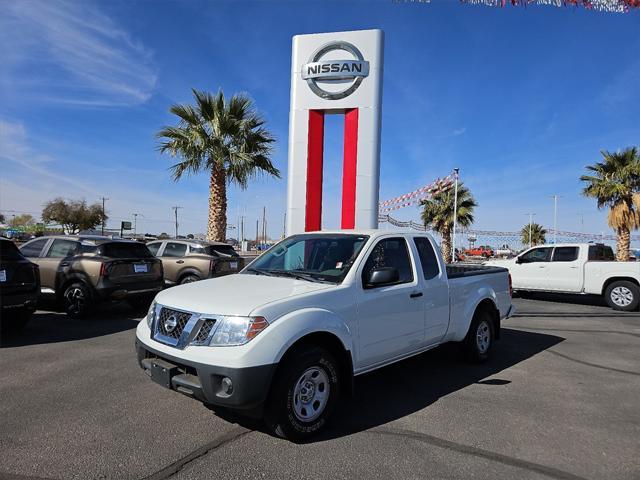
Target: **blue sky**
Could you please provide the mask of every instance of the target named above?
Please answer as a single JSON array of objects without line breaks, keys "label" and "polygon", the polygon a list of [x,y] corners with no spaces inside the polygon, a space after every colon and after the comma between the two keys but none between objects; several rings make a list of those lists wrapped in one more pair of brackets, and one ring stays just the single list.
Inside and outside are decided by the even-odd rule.
[{"label": "blue sky", "polygon": [[[84,198],[91,203],[106,195],[111,227],[139,212],[139,231],[173,232],[171,205],[180,205],[181,233],[205,231],[208,187],[207,174],[172,183],[167,169],[172,159],[157,154],[155,132],[164,125],[175,123],[167,110],[172,103],[190,101],[190,88],[250,93],[277,138],[273,161],[282,170],[283,180],[259,179],[246,191],[230,188],[229,220],[233,225],[238,214],[245,213],[250,233],[266,204],[270,235],[280,235],[285,207],[291,40],[294,34],[373,28],[385,30],[385,51],[381,170],[381,200],[410,191],[457,167],[478,201],[475,228],[514,231],[527,222],[524,212],[536,212],[536,221],[553,226],[553,194],[559,194],[558,228],[580,232],[582,214],[585,232],[608,231],[604,212],[598,212],[594,201],[582,197],[579,179],[586,165],[599,160],[599,149],[615,150],[640,143],[640,17],[637,12],[624,15],[589,12],[582,9],[543,7],[497,9],[445,1],[429,4],[382,2],[225,2],[177,1],[41,2],[0,0],[0,211],[39,213],[45,201],[54,197]],[[325,171],[338,170],[341,162],[341,120],[336,116],[328,121]],[[337,227],[340,181],[325,185],[325,227]],[[418,219],[417,207],[397,212],[401,219]]]}]

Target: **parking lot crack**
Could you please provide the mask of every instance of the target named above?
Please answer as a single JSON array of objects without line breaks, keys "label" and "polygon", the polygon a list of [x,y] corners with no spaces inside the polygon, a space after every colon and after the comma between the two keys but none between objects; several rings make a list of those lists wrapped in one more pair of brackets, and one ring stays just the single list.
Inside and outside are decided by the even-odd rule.
[{"label": "parking lot crack", "polygon": [[189,463],[211,452],[221,448],[237,440],[252,431],[242,427],[237,427],[218,437],[199,448],[179,459],[169,465],[154,473],[141,479],[142,480],[162,480],[167,479],[174,475],[184,468]]},{"label": "parking lot crack", "polygon": [[409,438],[441,448],[486,459],[507,465],[541,474],[553,478],[561,480],[586,480],[585,478],[565,471],[498,453],[451,441],[427,434],[408,430],[384,428],[376,428],[368,431],[374,433]]},{"label": "parking lot crack", "polygon": [[622,373],[636,376],[640,376],[640,372],[637,372],[610,367],[589,362],[577,359],[562,353],[556,351],[551,349],[544,350],[553,354],[565,359],[581,364],[588,366],[607,370],[619,373]]}]

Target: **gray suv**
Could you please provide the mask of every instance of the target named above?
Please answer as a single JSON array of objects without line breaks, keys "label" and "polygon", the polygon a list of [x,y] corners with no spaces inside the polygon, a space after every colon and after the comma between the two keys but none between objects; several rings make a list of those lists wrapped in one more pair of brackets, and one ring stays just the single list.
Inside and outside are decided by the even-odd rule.
[{"label": "gray suv", "polygon": [[238,255],[231,245],[223,243],[192,240],[177,240],[169,239],[149,242],[147,246],[151,253],[161,259],[163,266],[165,282],[170,285],[183,284],[205,279],[236,273],[244,268],[244,259]]}]

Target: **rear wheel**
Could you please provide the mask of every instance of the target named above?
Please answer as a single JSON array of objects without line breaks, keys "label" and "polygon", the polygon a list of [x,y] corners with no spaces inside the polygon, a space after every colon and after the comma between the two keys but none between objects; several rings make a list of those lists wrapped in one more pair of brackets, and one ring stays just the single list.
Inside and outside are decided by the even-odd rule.
[{"label": "rear wheel", "polygon": [[605,289],[605,299],[608,305],[615,310],[626,311],[633,311],[637,309],[640,302],[640,288],[635,284],[629,281],[614,281]]},{"label": "rear wheel", "polygon": [[79,318],[85,315],[89,311],[92,302],[91,297],[91,293],[89,289],[84,283],[76,282],[67,286],[63,294],[63,302],[65,311],[67,315],[73,318]]},{"label": "rear wheel", "polygon": [[481,310],[475,313],[475,314],[468,332],[463,344],[466,355],[472,362],[479,363],[485,362],[489,358],[495,336],[492,316],[488,310]]},{"label": "rear wheel", "polygon": [[301,441],[315,434],[324,427],[334,409],[340,393],[340,384],[338,363],[328,351],[318,347],[308,347],[290,356],[278,373],[272,388],[265,413],[265,417],[267,424],[275,434],[293,441]]}]

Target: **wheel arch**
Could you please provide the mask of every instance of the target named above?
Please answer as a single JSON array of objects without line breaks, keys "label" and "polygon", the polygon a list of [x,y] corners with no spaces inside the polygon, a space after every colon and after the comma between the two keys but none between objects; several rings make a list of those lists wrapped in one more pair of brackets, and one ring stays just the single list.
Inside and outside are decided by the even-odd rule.
[{"label": "wheel arch", "polygon": [[203,277],[199,271],[196,268],[192,267],[187,267],[179,273],[176,283],[178,284],[187,276],[192,275],[196,276],[201,280],[207,277]]},{"label": "wheel arch", "polygon": [[339,337],[333,333],[328,331],[316,331],[307,334],[301,337],[291,344],[280,358],[274,375],[275,377],[284,364],[297,352],[308,346],[315,346],[323,348],[330,352],[336,359],[338,363],[340,374],[342,391],[350,395],[353,393],[353,360],[351,352]]},{"label": "wheel arch", "polygon": [[483,298],[476,306],[472,318],[473,319],[478,313],[487,311],[491,315],[493,322],[494,334],[496,339],[500,339],[500,313],[493,299],[489,298]]},{"label": "wheel arch", "polygon": [[634,277],[620,276],[615,276],[607,279],[603,284],[602,290],[601,291],[601,295],[605,295],[607,288],[613,283],[619,281],[628,281],[634,284],[640,288],[640,284],[637,279],[633,278]]}]

